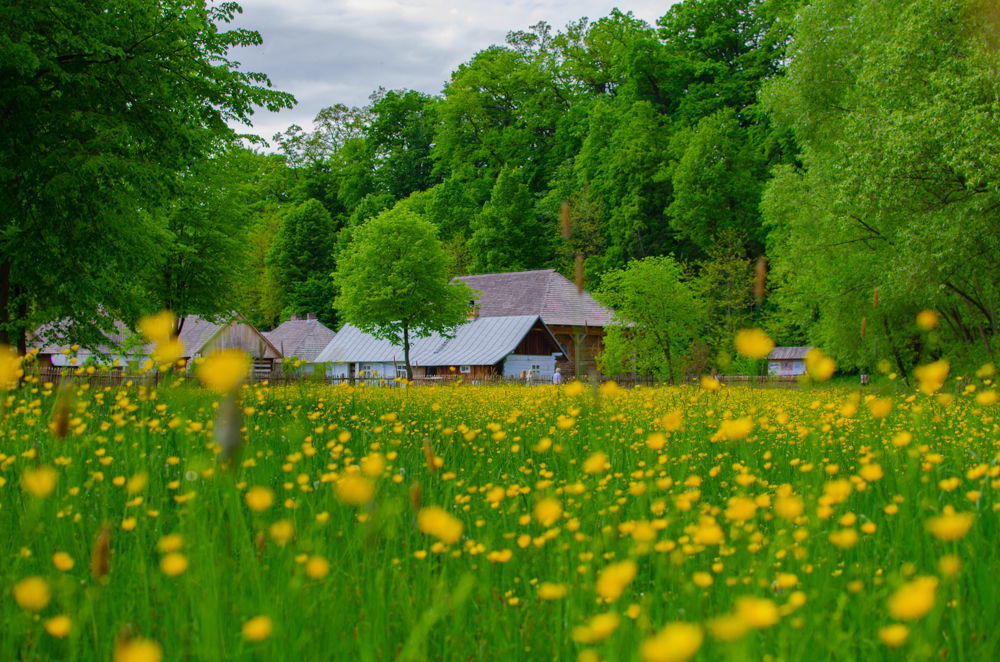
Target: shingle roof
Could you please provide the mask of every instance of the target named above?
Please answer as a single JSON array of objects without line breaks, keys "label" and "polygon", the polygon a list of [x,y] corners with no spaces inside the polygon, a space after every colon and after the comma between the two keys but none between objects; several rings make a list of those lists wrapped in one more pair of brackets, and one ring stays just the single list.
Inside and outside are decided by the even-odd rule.
[{"label": "shingle roof", "polygon": [[543,270],[463,276],[456,279],[483,293],[478,298],[480,317],[493,317],[527,315],[539,315],[547,325],[583,325],[601,327],[611,324],[611,312],[599,304],[585,291],[579,294],[574,283],[554,270]]},{"label": "shingle roof", "polygon": [[[411,340],[410,355],[411,364],[425,366],[476,365],[494,365],[513,352],[521,341],[539,321],[539,315],[480,317],[456,328],[454,339],[435,334],[429,337]],[[403,362],[403,348],[393,345],[388,341],[380,340],[348,324],[343,327],[316,359],[316,363],[339,362]],[[555,352],[560,345],[542,322]]]},{"label": "shingle roof", "polygon": [[809,351],[814,348],[811,346],[798,347],[775,347],[766,359],[770,360],[804,360]]},{"label": "shingle roof", "polygon": [[262,334],[286,357],[296,356],[306,363],[314,363],[317,357],[326,347],[335,336],[335,332],[324,325],[316,319],[286,321],[274,330]]}]

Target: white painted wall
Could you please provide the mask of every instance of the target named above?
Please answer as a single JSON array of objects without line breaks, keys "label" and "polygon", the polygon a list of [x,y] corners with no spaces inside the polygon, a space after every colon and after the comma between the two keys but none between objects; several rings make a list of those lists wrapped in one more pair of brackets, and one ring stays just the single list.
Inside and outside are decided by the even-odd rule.
[{"label": "white painted wall", "polygon": [[769,361],[768,374],[782,376],[797,376],[805,373],[805,363],[801,360],[796,360],[792,361]]},{"label": "white painted wall", "polygon": [[555,357],[551,355],[521,355],[511,354],[504,361],[504,377],[520,377],[521,372],[534,369],[533,378],[535,383],[551,383],[555,367]]}]

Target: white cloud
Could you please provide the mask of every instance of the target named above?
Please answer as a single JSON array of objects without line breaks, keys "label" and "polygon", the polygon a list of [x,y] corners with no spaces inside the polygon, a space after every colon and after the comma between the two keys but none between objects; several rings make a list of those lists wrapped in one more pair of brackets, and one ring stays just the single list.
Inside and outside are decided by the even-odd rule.
[{"label": "white cloud", "polygon": [[[308,128],[319,109],[335,104],[362,105],[379,85],[388,89],[412,89],[431,94],[439,94],[452,71],[475,54],[493,44],[503,43],[507,33],[545,21],[556,30],[584,16],[594,20],[609,14],[616,4],[602,0],[509,0],[505,2],[439,0],[242,0],[243,14],[236,19],[235,26],[260,32],[264,45],[232,52],[231,57],[242,63],[242,70],[268,73],[274,88],[294,94],[299,104],[293,109],[274,114],[261,109],[253,117],[253,129],[237,129],[267,138],[295,123]],[[673,0],[660,1],[640,0],[629,7],[637,17],[652,23],[666,12]]]}]

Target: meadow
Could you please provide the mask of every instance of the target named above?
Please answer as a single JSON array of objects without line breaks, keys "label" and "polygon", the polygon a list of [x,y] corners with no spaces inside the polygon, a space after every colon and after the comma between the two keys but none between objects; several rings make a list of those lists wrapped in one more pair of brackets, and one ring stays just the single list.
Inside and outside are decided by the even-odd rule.
[{"label": "meadow", "polygon": [[0,660],[530,660],[783,660],[984,660],[998,657],[998,428],[991,368],[964,379],[939,368],[910,390],[895,380],[866,390],[843,388],[773,390],[720,387],[710,379],[694,387],[625,389],[604,385],[383,388],[242,384],[231,395],[170,381],[157,388],[92,386],[86,374],[68,375],[63,388],[27,377],[7,383],[0,435]]}]

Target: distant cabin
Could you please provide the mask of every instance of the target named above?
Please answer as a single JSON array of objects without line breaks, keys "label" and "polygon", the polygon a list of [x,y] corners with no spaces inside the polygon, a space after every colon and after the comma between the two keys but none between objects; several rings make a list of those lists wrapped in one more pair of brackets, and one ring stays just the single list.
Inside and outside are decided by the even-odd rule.
[{"label": "distant cabin", "polygon": [[580,347],[581,368],[584,373],[596,367],[596,357],[603,349],[604,328],[612,322],[612,312],[595,301],[586,290],[579,291],[573,282],[555,270],[542,270],[462,276],[455,279],[482,293],[476,301],[479,318],[522,316],[538,316],[555,337],[568,361],[561,372],[571,379],[575,374],[577,340]]},{"label": "distant cabin", "polygon": [[[213,351],[234,348],[242,350],[252,358],[255,374],[262,375],[270,373],[281,354],[260,332],[241,315],[237,315],[227,321],[213,322],[198,316],[183,317],[179,339],[184,347],[183,358],[188,359],[209,354]],[[141,365],[152,352],[153,344],[141,344],[126,352],[123,348],[136,334],[119,321],[114,319],[114,333],[104,334],[108,342],[95,347],[81,348],[77,353],[75,365],[70,363],[72,357],[62,354],[64,349],[69,349],[73,341],[73,321],[59,320],[39,327],[32,335],[32,346],[37,348],[39,365],[59,367],[84,364],[92,356],[98,364],[113,365],[116,360],[119,367],[124,367],[130,363]]]},{"label": "distant cabin", "polygon": [[[494,376],[516,377],[530,369],[536,382],[550,382],[557,363],[564,366],[567,360],[556,338],[538,315],[500,317],[479,317],[457,327],[453,339],[436,334],[426,338],[411,338],[410,359],[415,377],[432,379],[452,376],[473,379]],[[366,377],[392,379],[406,376],[403,348],[374,337],[347,323],[337,334],[315,361],[328,364],[327,374],[333,378]]]},{"label": "distant cabin", "polygon": [[805,358],[809,351],[813,349],[812,345],[803,347],[777,347],[767,356],[768,364],[768,374],[779,376],[796,376],[805,374],[806,370],[805,365]]},{"label": "distant cabin", "polygon": [[305,315],[292,315],[290,319],[273,330],[262,334],[280,351],[280,354],[287,359],[295,356],[303,364],[298,368],[285,364],[283,367],[286,372],[293,371],[311,375],[319,364],[316,359],[337,334],[319,321],[316,313],[309,313]]}]

